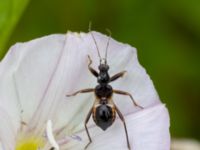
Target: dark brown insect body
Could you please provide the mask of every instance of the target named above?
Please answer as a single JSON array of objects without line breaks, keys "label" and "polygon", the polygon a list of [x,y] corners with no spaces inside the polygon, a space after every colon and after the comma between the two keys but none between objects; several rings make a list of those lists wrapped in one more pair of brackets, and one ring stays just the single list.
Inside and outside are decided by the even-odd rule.
[{"label": "dark brown insect body", "polygon": [[100,68],[99,76],[97,77],[99,85],[98,84],[95,88],[95,93],[97,102],[96,103],[93,108],[93,120],[95,121],[96,125],[100,127],[101,129],[105,130],[110,126],[111,126],[115,119],[115,112],[114,105],[111,104],[111,100],[113,92],[112,86],[108,85],[110,78],[108,72],[107,73],[108,66],[100,65],[99,70]]},{"label": "dark brown insect body", "polygon": [[91,88],[80,90],[72,94],[66,96],[74,96],[79,93],[83,93],[94,92],[96,98],[93,106],[90,110],[86,118],[85,123],[85,128],[89,139],[89,143],[87,144],[85,148],[87,148],[92,141],[87,126],[87,124],[89,120],[91,115],[93,116],[93,119],[97,126],[98,126],[103,130],[105,130],[112,125],[115,119],[117,113],[119,117],[122,121],[123,122],[126,135],[128,149],[130,150],[130,146],[128,136],[128,134],[124,118],[122,114],[114,103],[112,99],[112,97],[113,93],[117,94],[126,95],[130,97],[133,102],[134,105],[142,108],[144,107],[139,106],[134,100],[131,94],[127,92],[113,89],[109,83],[114,81],[123,76],[126,71],[123,71],[118,73],[113,76],[110,77],[108,72],[109,68],[106,58],[107,56],[107,50],[109,43],[109,39],[108,41],[106,51],[106,55],[105,59],[102,59],[99,52],[96,41],[91,31],[91,34],[97,48],[98,53],[100,60],[100,64],[98,68],[99,70],[98,72],[94,69],[91,67],[92,61],[90,57],[88,55],[89,61],[88,68],[93,75],[97,78],[98,85],[94,88]]}]

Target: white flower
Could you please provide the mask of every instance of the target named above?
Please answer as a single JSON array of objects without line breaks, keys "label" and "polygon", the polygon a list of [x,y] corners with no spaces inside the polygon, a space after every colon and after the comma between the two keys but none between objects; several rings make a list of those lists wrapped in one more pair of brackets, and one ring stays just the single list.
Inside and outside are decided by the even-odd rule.
[{"label": "white flower", "polygon": [[[47,139],[44,137],[46,122],[50,119],[53,123],[53,133],[58,144],[61,150],[76,150],[83,149],[88,142],[88,138],[84,126],[84,122],[87,114],[92,106],[95,99],[94,94],[81,94],[74,97],[67,98],[65,95],[84,88],[94,88],[97,84],[96,80],[87,69],[88,60],[87,55],[89,54],[93,62],[92,66],[97,69],[99,61],[95,45],[90,33],[68,33],[65,35],[59,34],[55,35],[51,35],[24,43],[17,44],[11,48],[0,64],[0,124],[0,149],[5,150],[24,150],[15,148],[22,144],[35,144],[35,147],[30,145],[29,150],[44,149],[48,150],[51,146]],[[108,63],[110,67],[109,73],[112,75],[124,70],[128,73],[122,78],[116,81],[111,84],[114,89],[119,89],[131,93],[138,104],[144,107],[143,110],[133,105],[128,96],[113,95],[113,99],[125,118],[130,142],[132,150],[169,150],[170,145],[169,124],[169,118],[167,109],[160,101],[152,82],[146,72],[138,62],[136,49],[126,44],[123,44],[111,39],[108,52]],[[127,149],[125,134],[123,125],[118,116],[113,125],[104,132],[100,128],[96,126],[91,118],[88,125],[93,143],[89,145],[88,150],[109,150],[112,148],[123,150]],[[102,56],[105,52],[108,37],[94,31],[94,35]],[[22,125],[22,121],[27,124]]]}]

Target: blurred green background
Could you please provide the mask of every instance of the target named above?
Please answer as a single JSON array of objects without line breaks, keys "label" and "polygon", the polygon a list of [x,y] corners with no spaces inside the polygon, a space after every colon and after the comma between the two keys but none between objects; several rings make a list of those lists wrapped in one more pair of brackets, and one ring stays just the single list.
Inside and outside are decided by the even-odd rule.
[{"label": "blurred green background", "polygon": [[89,22],[92,21],[93,25],[93,29],[101,32],[105,32],[105,28],[109,28],[112,32],[112,36],[119,41],[128,43],[134,46],[138,49],[138,53],[141,64],[145,67],[153,80],[155,85],[162,100],[166,104],[169,109],[171,118],[171,132],[173,137],[181,137],[194,138],[200,140],[200,0],[194,0],[125,0],[121,1],[111,0],[59,0],[55,1],[51,0],[0,0],[0,58],[2,59],[4,55],[10,46],[17,42],[30,40],[42,36],[54,33],[64,33],[68,30],[75,31],[83,31],[87,32]]}]

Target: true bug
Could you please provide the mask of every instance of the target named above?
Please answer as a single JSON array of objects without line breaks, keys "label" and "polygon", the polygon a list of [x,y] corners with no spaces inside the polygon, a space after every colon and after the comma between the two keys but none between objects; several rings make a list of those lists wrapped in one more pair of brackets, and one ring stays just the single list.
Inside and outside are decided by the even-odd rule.
[{"label": "true bug", "polygon": [[92,141],[87,126],[87,124],[92,114],[93,118],[93,119],[97,126],[98,126],[103,130],[105,130],[112,125],[115,119],[117,113],[122,122],[123,122],[126,136],[127,144],[128,149],[130,150],[130,146],[129,141],[127,129],[124,117],[118,108],[115,104],[112,99],[113,93],[118,94],[129,96],[135,106],[137,106],[142,109],[143,109],[143,107],[137,104],[130,93],[124,91],[113,89],[111,85],[109,85],[109,83],[114,81],[123,76],[126,72],[127,71],[123,71],[116,74],[110,77],[109,72],[108,74],[109,66],[107,63],[107,53],[111,36],[111,33],[108,39],[106,49],[105,58],[102,58],[94,36],[92,32],[90,32],[96,46],[100,62],[99,66],[98,67],[99,71],[97,71],[91,67],[92,63],[92,61],[89,55],[88,56],[89,61],[88,66],[89,71],[97,78],[98,85],[94,88],[90,88],[84,89],[77,91],[72,94],[66,95],[68,97],[77,95],[79,93],[85,93],[94,92],[96,99],[86,118],[85,123],[85,129],[87,133],[89,139],[89,143],[86,145],[85,149],[87,148]]}]

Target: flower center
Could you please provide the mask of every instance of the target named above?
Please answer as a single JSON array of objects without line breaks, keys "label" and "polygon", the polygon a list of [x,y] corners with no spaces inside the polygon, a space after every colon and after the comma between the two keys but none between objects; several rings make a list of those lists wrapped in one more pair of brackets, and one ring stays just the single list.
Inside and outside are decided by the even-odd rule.
[{"label": "flower center", "polygon": [[24,137],[19,140],[16,145],[16,149],[14,150],[37,150],[44,147],[45,143],[44,139],[39,137],[35,137],[36,136],[32,137]]}]

